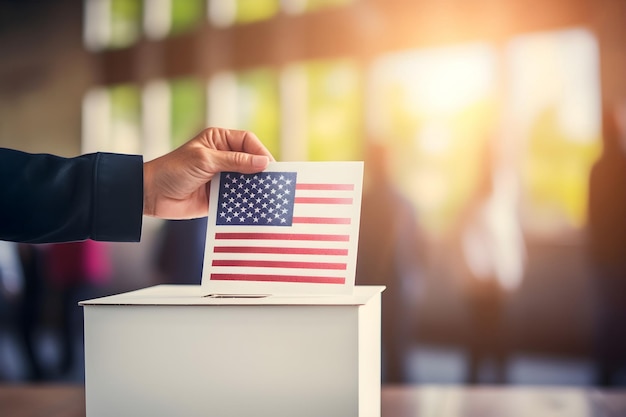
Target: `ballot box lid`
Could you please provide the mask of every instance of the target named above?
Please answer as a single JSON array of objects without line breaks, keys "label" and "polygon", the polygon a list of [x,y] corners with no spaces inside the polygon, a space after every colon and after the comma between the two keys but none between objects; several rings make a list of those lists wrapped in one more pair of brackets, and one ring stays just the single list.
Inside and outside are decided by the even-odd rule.
[{"label": "ballot box lid", "polygon": [[383,291],[385,286],[354,286],[352,294],[331,295],[309,294],[282,294],[278,295],[266,294],[213,294],[207,293],[207,289],[199,285],[158,285],[141,289],[104,297],[82,301],[78,304],[84,306],[107,305],[166,305],[181,306],[188,305],[192,306],[247,305],[363,305]]}]

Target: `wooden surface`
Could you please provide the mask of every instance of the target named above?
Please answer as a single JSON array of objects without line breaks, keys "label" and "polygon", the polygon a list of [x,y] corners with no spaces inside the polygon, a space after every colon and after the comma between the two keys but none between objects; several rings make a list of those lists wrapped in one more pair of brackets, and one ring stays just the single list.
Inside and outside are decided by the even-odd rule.
[{"label": "wooden surface", "polygon": [[[435,386],[401,387],[388,386],[382,389],[382,417],[556,417],[619,417],[626,416],[626,390],[601,391],[590,389],[550,387],[487,387],[471,388],[451,386]],[[84,388],[80,386],[47,385],[0,385],[0,416],[21,417],[74,417],[85,416]]]}]

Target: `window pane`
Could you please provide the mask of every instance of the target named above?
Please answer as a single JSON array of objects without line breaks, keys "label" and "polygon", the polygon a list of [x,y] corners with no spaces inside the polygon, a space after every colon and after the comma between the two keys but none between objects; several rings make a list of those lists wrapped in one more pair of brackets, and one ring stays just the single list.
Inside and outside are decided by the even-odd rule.
[{"label": "window pane", "polygon": [[287,135],[285,141],[299,141],[289,145],[289,159],[299,159],[304,158],[315,161],[332,160],[353,160],[361,158],[362,131],[362,104],[361,71],[354,62],[346,60],[336,61],[314,61],[290,65],[283,76],[283,100],[284,128]]},{"label": "window pane", "polygon": [[357,0],[283,0],[284,7],[285,11],[289,13],[296,14],[315,11],[326,8],[346,5],[354,2]]},{"label": "window pane", "polygon": [[279,7],[279,0],[236,0],[236,23],[245,23],[262,20],[270,18],[277,14]]},{"label": "window pane", "polygon": [[197,79],[189,78],[183,78],[171,81],[170,85],[171,97],[171,139],[173,148],[177,147],[189,140],[204,128],[205,114],[205,91],[204,84]]},{"label": "window pane", "polygon": [[175,34],[194,29],[200,25],[204,17],[204,0],[173,0],[171,3],[171,33]]},{"label": "window pane", "polygon": [[515,39],[508,46],[508,56],[511,72],[511,90],[512,126],[524,139],[526,150],[523,161],[524,218],[526,226],[535,232],[550,233],[565,229],[582,227],[586,217],[587,187],[590,167],[600,153],[600,102],[597,45],[592,35],[584,30],[569,30],[565,31],[523,36]]},{"label": "window pane", "polygon": [[83,123],[82,152],[86,153],[97,152],[114,152],[136,154],[142,153],[140,126],[140,104],[139,89],[133,85],[119,85],[115,86],[96,88],[91,90],[87,93],[83,102]]},{"label": "window pane", "polygon": [[396,182],[418,208],[424,224],[433,234],[442,233],[454,223],[478,180],[480,150],[494,133],[497,105],[495,97],[497,53],[494,49],[483,43],[410,51],[383,56],[374,63],[370,75],[367,121],[374,140],[384,143],[390,150],[392,174]]},{"label": "window pane", "polygon": [[279,99],[278,78],[276,72],[270,69],[256,69],[237,74],[238,92],[238,128],[252,131],[262,140],[264,144],[277,159],[281,158],[279,146]]},{"label": "window pane", "polygon": [[140,100],[140,93],[139,89],[136,85],[126,84],[108,88],[111,105],[111,134],[110,138],[111,144],[111,149],[115,152],[135,154],[141,153],[140,120],[141,115]]},{"label": "window pane", "polygon": [[110,0],[110,22],[111,28],[108,46],[112,48],[120,48],[130,46],[138,40],[141,32],[141,22],[142,4],[141,0]]}]

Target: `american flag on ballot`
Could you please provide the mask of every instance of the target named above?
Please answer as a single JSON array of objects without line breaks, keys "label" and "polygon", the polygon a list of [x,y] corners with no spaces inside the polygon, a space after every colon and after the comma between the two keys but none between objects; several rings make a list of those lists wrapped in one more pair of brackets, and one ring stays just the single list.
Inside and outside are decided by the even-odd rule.
[{"label": "american flag on ballot", "polygon": [[267,171],[255,174],[224,172],[220,174],[217,192],[217,202],[214,208],[215,223],[209,225],[205,269],[209,269],[208,278],[212,281],[244,281],[323,284],[345,284],[354,281],[354,264],[358,231],[361,191],[359,183],[326,173],[315,174],[316,169],[303,172],[283,170]]}]

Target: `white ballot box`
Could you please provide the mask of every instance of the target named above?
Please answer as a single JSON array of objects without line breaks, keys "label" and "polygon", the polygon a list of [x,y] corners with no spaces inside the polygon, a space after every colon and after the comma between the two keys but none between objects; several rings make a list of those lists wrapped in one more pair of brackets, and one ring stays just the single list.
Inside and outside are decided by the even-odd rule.
[{"label": "white ballot box", "polygon": [[122,294],[80,302],[84,308],[86,401],[87,417],[122,416],[188,416],[323,417],[380,416],[380,356],[381,298],[382,286],[356,286],[351,295],[337,295],[216,297],[204,296],[201,286],[162,285]]}]

